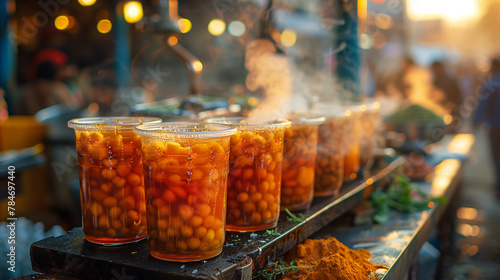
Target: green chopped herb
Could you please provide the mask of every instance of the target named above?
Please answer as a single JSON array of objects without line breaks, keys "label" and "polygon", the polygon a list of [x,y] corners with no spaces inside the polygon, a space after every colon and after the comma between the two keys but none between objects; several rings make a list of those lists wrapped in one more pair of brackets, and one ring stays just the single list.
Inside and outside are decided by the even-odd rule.
[{"label": "green chopped herb", "polygon": [[267,231],[263,234],[268,236],[270,237],[273,236],[281,236],[281,234],[280,233],[275,230],[277,229],[273,229],[271,230],[265,230]]},{"label": "green chopped herb", "polygon": [[313,268],[313,266],[309,266],[305,267],[297,266],[297,262],[296,261],[292,261],[289,266],[286,266],[286,262],[282,259],[281,258],[278,262],[274,263],[272,263],[255,275],[251,278],[253,279],[260,278],[268,280],[274,280],[280,275],[284,275],[289,271],[295,271],[299,269],[306,269]]}]

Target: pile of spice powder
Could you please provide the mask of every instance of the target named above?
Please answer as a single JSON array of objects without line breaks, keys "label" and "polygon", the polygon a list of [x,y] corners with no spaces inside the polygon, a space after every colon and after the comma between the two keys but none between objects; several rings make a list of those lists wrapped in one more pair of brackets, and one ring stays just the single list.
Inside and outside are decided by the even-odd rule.
[{"label": "pile of spice powder", "polygon": [[308,239],[302,244],[300,244],[286,254],[285,259],[288,263],[295,260],[298,266],[305,267],[312,266],[315,268],[309,269],[299,269],[288,273],[282,278],[289,280],[316,280],[325,279],[348,280],[371,280],[380,279],[376,275],[375,271],[379,269],[388,269],[384,265],[373,265],[369,260],[371,256],[370,252],[364,249],[352,250],[333,237],[326,239],[321,239],[317,240],[313,239]]}]

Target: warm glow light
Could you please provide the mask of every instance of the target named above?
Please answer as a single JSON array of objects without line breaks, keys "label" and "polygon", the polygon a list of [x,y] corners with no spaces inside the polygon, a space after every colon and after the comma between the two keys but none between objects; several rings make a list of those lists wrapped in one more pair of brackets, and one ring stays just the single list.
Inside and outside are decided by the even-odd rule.
[{"label": "warm glow light", "polygon": [[451,115],[448,114],[444,116],[443,120],[446,125],[449,125],[452,121],[453,119]]},{"label": "warm glow light", "polygon": [[475,220],[477,217],[478,213],[477,209],[468,207],[460,207],[457,212],[457,216],[459,219],[468,220]]},{"label": "warm glow light", "polygon": [[208,25],[208,30],[211,35],[215,36],[219,36],[224,33],[226,26],[225,22],[219,19],[212,19]]},{"label": "warm glow light", "polygon": [[431,196],[436,197],[443,196],[448,188],[451,182],[451,178],[447,176],[439,176],[434,179],[432,183],[432,187],[430,193]]},{"label": "warm glow light", "polygon": [[130,1],[125,3],[123,7],[124,17],[125,21],[129,23],[135,23],[141,20],[143,16],[143,12],[142,5],[139,1]]},{"label": "warm glow light", "polygon": [[371,35],[365,34],[367,33],[363,33],[359,35],[359,44],[362,49],[368,49],[372,48],[373,44],[372,38]]},{"label": "warm glow light", "polygon": [[187,33],[191,30],[192,26],[192,24],[190,20],[185,18],[180,18],[177,22],[179,26],[180,32],[183,33]]},{"label": "warm glow light", "polygon": [[471,235],[473,230],[472,231],[472,226],[468,224],[459,224],[457,228],[458,233],[459,233],[464,236],[467,237]]},{"label": "warm glow light", "polygon": [[66,16],[58,16],[54,21],[54,23],[55,27],[59,30],[64,30],[68,28],[69,24],[69,18]]},{"label": "warm glow light", "polygon": [[99,33],[105,34],[110,32],[112,28],[112,23],[107,19],[102,19],[104,20],[100,20],[97,25],[97,29]]},{"label": "warm glow light", "polygon": [[468,20],[475,19],[480,16],[480,11],[478,5],[478,0],[408,0],[408,15],[413,20],[420,20],[443,19],[451,23],[462,23]]},{"label": "warm glow light", "polygon": [[351,110],[346,110],[345,112],[346,116],[351,116],[352,113]]},{"label": "warm glow light", "polygon": [[471,257],[472,256],[478,253],[479,249],[480,248],[476,245],[472,245],[474,246],[470,246],[469,251],[468,249],[468,253]]},{"label": "warm glow light", "polygon": [[386,14],[380,13],[375,16],[375,22],[378,27],[382,29],[390,29],[393,25],[392,17]]},{"label": "warm glow light", "polygon": [[178,42],[178,38],[174,36],[170,36],[167,41],[170,46],[175,46]]},{"label": "warm glow light", "polygon": [[367,0],[358,0],[358,18],[362,20],[366,19],[367,13]]},{"label": "warm glow light", "polygon": [[374,181],[372,178],[370,178],[366,180],[366,184],[368,185],[372,185]]},{"label": "warm glow light", "polygon": [[95,4],[96,0],[78,0],[79,3],[83,6],[90,6],[94,4]]},{"label": "warm glow light", "polygon": [[246,27],[244,23],[240,21],[231,21],[228,26],[228,33],[235,37],[239,37],[246,33]]},{"label": "warm glow light", "polygon": [[428,203],[428,208],[430,208],[434,207],[434,201],[433,203],[432,201]]},{"label": "warm glow light", "polygon": [[203,64],[199,61],[197,61],[193,63],[193,69],[197,72],[201,72],[203,68]]},{"label": "warm glow light", "polygon": [[248,101],[247,101],[249,105],[254,107],[258,105],[258,99],[254,97],[252,97],[248,98]]},{"label": "warm glow light", "polygon": [[449,152],[454,153],[458,153],[463,154],[468,152],[473,144],[475,139],[474,135],[470,134],[457,134],[449,144],[447,148]]},{"label": "warm glow light", "polygon": [[297,36],[295,32],[295,31],[288,29],[284,29],[280,36],[280,40],[283,45],[287,47],[289,47],[293,46],[296,42]]}]

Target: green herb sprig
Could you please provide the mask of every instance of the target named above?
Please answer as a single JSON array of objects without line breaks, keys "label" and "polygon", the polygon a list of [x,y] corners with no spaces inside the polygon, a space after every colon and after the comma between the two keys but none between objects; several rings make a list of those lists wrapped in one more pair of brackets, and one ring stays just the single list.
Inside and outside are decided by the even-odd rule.
[{"label": "green herb sprig", "polygon": [[296,224],[298,224],[306,220],[308,218],[303,215],[304,214],[299,214],[298,216],[294,215],[290,210],[286,208],[285,211],[289,216],[288,221],[290,221]]},{"label": "green herb sprig", "polygon": [[275,230],[277,229],[273,229],[271,230],[265,230],[267,231],[263,234],[266,236],[266,235],[270,237],[275,236],[275,237],[280,236],[282,235],[280,233]]},{"label": "green herb sprig", "polygon": [[297,262],[296,261],[292,261],[289,266],[286,266],[285,260],[281,259],[276,263],[270,263],[272,264],[267,266],[269,267],[263,269],[258,273],[252,277],[252,279],[261,278],[268,280],[274,280],[280,275],[284,275],[288,272],[291,271],[295,271],[299,269],[306,269],[313,268],[313,266],[307,266],[303,267],[301,266],[297,266]]},{"label": "green herb sprig", "polygon": [[417,187],[411,184],[409,178],[402,175],[398,175],[393,183],[389,187],[386,192],[374,192],[371,196],[370,201],[371,205],[375,208],[376,212],[372,219],[379,224],[385,224],[389,219],[389,213],[391,208],[392,208],[405,213],[412,213],[428,209],[429,202],[433,202],[439,204],[446,203],[446,198],[442,197],[434,198],[424,193]]}]

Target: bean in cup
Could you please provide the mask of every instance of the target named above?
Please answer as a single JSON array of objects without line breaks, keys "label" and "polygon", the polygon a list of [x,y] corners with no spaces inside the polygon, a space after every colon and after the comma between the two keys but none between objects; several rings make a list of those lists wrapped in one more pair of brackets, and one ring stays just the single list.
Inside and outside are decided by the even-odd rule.
[{"label": "bean in cup", "polygon": [[225,237],[226,199],[230,138],[237,130],[228,126],[213,124],[169,122],[135,127],[135,132],[141,137],[143,144],[142,151],[144,162],[144,168],[147,208],[148,230],[148,241],[150,254],[155,258],[172,261],[194,261],[206,259],[216,256],[221,252]]},{"label": "bean in cup", "polygon": [[209,123],[221,123],[233,126],[239,130],[231,138],[231,151],[229,161],[230,168],[227,199],[227,220],[226,229],[230,231],[257,231],[271,228],[276,226],[278,220],[280,208],[280,198],[283,152],[284,130],[291,125],[288,120],[273,121],[262,124],[249,124],[247,118],[241,117],[230,117],[226,118],[212,118],[204,120]]},{"label": "bean in cup", "polygon": [[134,126],[144,123],[161,122],[159,118],[131,117],[110,117],[108,118],[85,118],[69,120],[68,127],[75,129],[77,154],[79,168],[83,231],[86,239],[90,242],[105,245],[116,245],[138,241],[146,237],[146,210],[142,166],[141,143],[139,136],[134,135],[133,130]]}]

